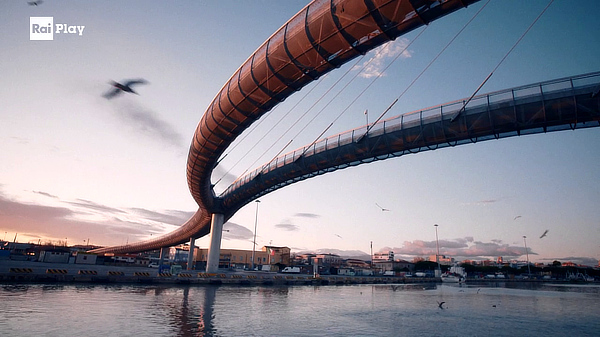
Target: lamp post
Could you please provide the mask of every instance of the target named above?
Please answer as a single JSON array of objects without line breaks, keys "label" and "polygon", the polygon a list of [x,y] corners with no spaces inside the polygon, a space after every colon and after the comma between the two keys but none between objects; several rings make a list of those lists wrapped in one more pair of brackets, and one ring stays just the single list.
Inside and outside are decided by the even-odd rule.
[{"label": "lamp post", "polygon": [[372,241],[370,241],[370,247],[371,263],[371,269],[372,269],[374,265],[373,260],[373,252]]},{"label": "lamp post", "polygon": [[258,208],[260,201],[261,200],[256,200],[256,208],[255,217],[254,236],[253,240],[252,257],[252,262],[251,266],[253,271],[255,267],[255,256],[256,236],[257,228],[258,212]]},{"label": "lamp post", "polygon": [[439,257],[439,250],[438,233],[438,224],[434,224],[436,235],[436,262],[438,265],[438,269],[442,269],[440,268]]},{"label": "lamp post", "polygon": [[524,242],[526,253],[526,259],[528,271],[528,276],[530,276],[530,268],[528,255],[528,251],[526,243],[526,236],[523,236]]}]

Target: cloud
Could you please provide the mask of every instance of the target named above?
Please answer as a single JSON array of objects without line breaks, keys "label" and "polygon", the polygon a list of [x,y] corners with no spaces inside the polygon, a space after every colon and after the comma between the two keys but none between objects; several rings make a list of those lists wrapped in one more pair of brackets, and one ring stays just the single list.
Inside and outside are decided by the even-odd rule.
[{"label": "cloud", "polygon": [[28,145],[30,142],[30,140],[29,139],[15,136],[9,138],[10,140],[18,144],[24,145]]},{"label": "cloud", "polygon": [[299,226],[291,224],[281,223],[283,224],[279,224],[275,225],[276,228],[285,230],[286,231],[297,231],[299,230]]},{"label": "cloud", "polygon": [[58,197],[54,195],[44,192],[40,191],[31,191],[34,193],[45,196],[50,198],[57,199],[58,199]]},{"label": "cloud", "polygon": [[172,146],[180,148],[184,145],[183,136],[175,130],[173,126],[159,117],[157,113],[143,106],[136,101],[125,97],[121,97],[110,101],[118,118],[129,126],[135,129],[139,132]]},{"label": "cloud", "polygon": [[223,234],[223,240],[242,240],[251,241],[253,238],[253,232],[245,227],[231,222],[226,222],[223,226],[224,233]]},{"label": "cloud", "polygon": [[468,203],[464,203],[461,205],[468,206],[487,206],[494,203],[501,201],[501,199],[486,199],[484,200],[477,201],[475,202]]},{"label": "cloud", "polygon": [[90,238],[90,243],[98,245],[116,245],[148,239],[151,234],[163,235],[173,229],[173,225],[182,225],[194,212],[171,210],[161,212],[139,208],[121,209],[100,204],[89,200],[79,199],[72,201],[60,201],[60,197],[44,192],[33,192],[38,194],[51,196],[50,201],[58,205],[44,205],[37,203],[28,203],[10,199],[0,189],[0,228],[14,236],[16,232],[20,242],[40,239],[44,242],[68,239],[70,244],[86,241]]},{"label": "cloud", "polygon": [[167,210],[163,212],[159,212],[140,208],[129,208],[132,212],[141,216],[144,218],[154,221],[178,226],[183,224],[195,214],[195,212],[189,212],[173,210]]},{"label": "cloud", "polygon": [[409,40],[405,38],[401,38],[383,45],[374,50],[375,55],[361,65],[357,65],[355,68],[363,69],[359,76],[365,78],[371,78],[381,76],[385,76],[384,70],[389,59],[394,59],[398,57],[409,58],[413,55],[407,48],[409,44]]},{"label": "cloud", "polygon": [[[457,260],[468,259],[480,259],[495,258],[499,256],[506,258],[517,258],[526,254],[523,246],[505,244],[500,240],[492,240],[488,242],[475,241],[472,237],[466,237],[449,240],[440,240],[439,243],[440,254],[447,255],[453,257]],[[437,249],[435,241],[413,240],[415,241],[405,241],[401,247],[396,247],[392,248],[386,247],[380,251],[387,251],[392,250],[395,254],[409,256],[426,256],[435,254]],[[538,255],[529,248],[527,252],[531,255]]]},{"label": "cloud", "polygon": [[69,202],[65,202],[68,204],[74,206],[82,207],[82,208],[91,210],[98,211],[105,213],[126,213],[123,210],[103,205],[96,203],[95,202],[82,199],[75,199],[78,201]]},{"label": "cloud", "polygon": [[320,216],[321,215],[310,213],[298,213],[294,214],[294,217],[311,218],[319,218]]},{"label": "cloud", "polygon": [[216,166],[213,172],[213,176],[218,182],[216,185],[224,190],[234,182],[237,178],[234,174],[230,173],[230,171],[222,165],[221,164]]}]

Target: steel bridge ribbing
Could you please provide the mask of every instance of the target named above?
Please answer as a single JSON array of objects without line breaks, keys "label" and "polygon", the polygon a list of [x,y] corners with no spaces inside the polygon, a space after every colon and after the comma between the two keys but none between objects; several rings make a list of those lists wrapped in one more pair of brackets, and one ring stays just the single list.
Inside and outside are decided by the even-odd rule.
[{"label": "steel bridge ribbing", "polygon": [[197,213],[177,230],[155,239],[123,246],[102,248],[93,251],[99,253],[120,253],[150,250],[174,245],[208,234],[211,214],[216,213],[227,214],[221,199],[215,196],[210,178],[218,159],[241,132],[280,102],[312,81],[358,56],[432,21],[478,1],[472,0],[314,0],[288,21],[249,57],[222,88],[213,100],[197,126],[188,155],[187,170],[188,186],[193,197],[199,206]]},{"label": "steel bridge ribbing", "polygon": [[[336,170],[371,162],[424,151],[482,141],[523,135],[595,127],[600,126],[600,72],[564,78],[508,89],[474,97],[465,107],[465,99],[401,115],[335,135],[283,155],[238,179],[220,195],[227,220],[239,209],[256,198],[293,183]],[[201,227],[207,234],[210,229],[210,221],[204,221]],[[372,127],[367,135],[367,126]]]},{"label": "steel bridge ribbing", "polygon": [[439,148],[522,135],[600,126],[600,72],[559,79],[495,92],[474,97],[465,107],[465,99],[397,116],[374,124],[368,133],[365,126],[323,139],[308,147],[301,148],[279,157],[235,181],[221,196],[228,214],[232,214],[244,205],[254,199],[287,185],[325,173],[361,164]]}]

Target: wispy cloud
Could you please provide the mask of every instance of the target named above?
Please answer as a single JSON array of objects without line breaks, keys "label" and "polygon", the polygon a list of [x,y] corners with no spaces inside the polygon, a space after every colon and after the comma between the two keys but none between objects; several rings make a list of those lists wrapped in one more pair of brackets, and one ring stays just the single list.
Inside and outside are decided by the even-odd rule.
[{"label": "wispy cloud", "polygon": [[461,205],[466,206],[487,206],[501,201],[502,199],[500,198],[498,199],[486,199],[473,202],[464,203]]},{"label": "wispy cloud", "polygon": [[364,68],[359,75],[360,77],[367,78],[371,78],[381,76],[385,76],[384,70],[390,60],[397,57],[409,58],[413,55],[407,48],[409,44],[409,40],[405,38],[401,38],[383,45],[374,51],[374,56],[362,64],[355,67],[355,69],[360,69]]},{"label": "wispy cloud", "polygon": [[286,231],[298,231],[299,229],[300,228],[296,225],[288,223],[283,223],[281,224],[276,224],[275,227]]},{"label": "wispy cloud", "polygon": [[311,218],[319,218],[320,216],[320,215],[312,213],[296,213],[295,212],[294,217]]},{"label": "wispy cloud", "polygon": [[241,240],[248,241],[253,238],[253,232],[245,227],[235,223],[230,222],[226,222],[223,226],[224,231],[223,235],[223,239],[228,240]]},{"label": "wispy cloud", "polygon": [[58,196],[45,192],[34,191],[37,194],[47,196],[54,205],[45,205],[37,203],[28,203],[11,199],[0,190],[0,228],[9,233],[18,233],[18,240],[25,240],[40,239],[44,241],[64,240],[69,237],[69,243],[83,242],[89,238],[92,244],[115,245],[147,239],[152,234],[163,234],[184,223],[194,212],[174,210],[158,211],[139,208],[118,208],[100,204],[89,200],[79,199],[72,201],[61,201]]},{"label": "wispy cloud", "polygon": [[44,192],[40,191],[31,191],[34,193],[44,196],[54,199],[58,199],[58,197],[54,195]]},{"label": "wispy cloud", "polygon": [[154,211],[140,208],[130,208],[129,210],[134,213],[139,215],[143,218],[158,222],[165,223],[178,226],[182,224],[193,216],[195,212],[189,212],[173,210],[168,210],[161,212]]},{"label": "wispy cloud", "polygon": [[81,199],[76,199],[76,201],[64,202],[67,204],[74,206],[80,207],[85,209],[97,211],[105,213],[120,213],[122,214],[126,212],[120,209],[111,207],[104,205],[99,204],[92,201]]},{"label": "wispy cloud", "polygon": [[141,133],[165,143],[180,148],[184,145],[183,136],[175,130],[173,126],[166,121],[161,119],[157,113],[145,107],[136,101],[122,96],[120,99],[111,100],[108,104],[112,104],[114,110],[118,118],[132,128]]}]

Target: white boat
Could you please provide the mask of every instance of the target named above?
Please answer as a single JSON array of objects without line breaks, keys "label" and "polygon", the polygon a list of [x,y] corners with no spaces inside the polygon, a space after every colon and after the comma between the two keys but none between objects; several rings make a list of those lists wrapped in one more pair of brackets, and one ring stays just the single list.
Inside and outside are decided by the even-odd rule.
[{"label": "white boat", "polygon": [[462,283],[466,281],[466,274],[465,269],[456,265],[455,265],[450,268],[450,270],[442,274],[441,277],[442,282],[449,283]]}]

